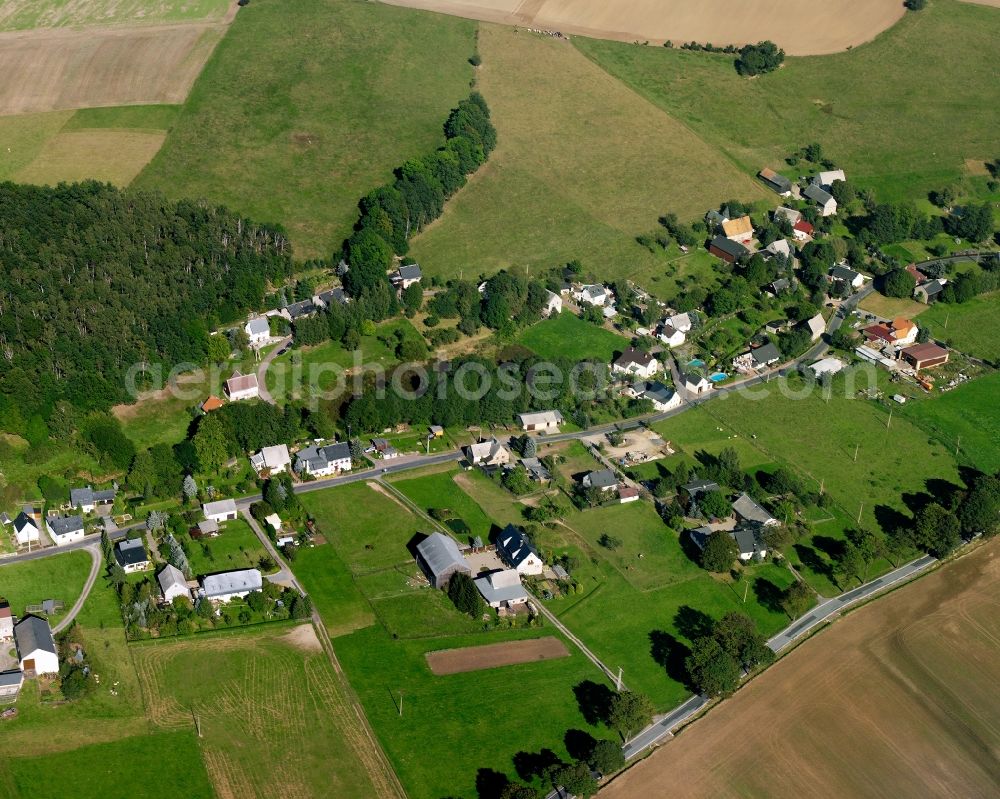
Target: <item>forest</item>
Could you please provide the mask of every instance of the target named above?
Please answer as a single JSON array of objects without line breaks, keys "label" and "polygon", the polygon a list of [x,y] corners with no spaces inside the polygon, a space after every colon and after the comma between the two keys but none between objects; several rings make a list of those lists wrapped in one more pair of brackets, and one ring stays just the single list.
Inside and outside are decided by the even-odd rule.
[{"label": "forest", "polygon": [[226,209],[192,201],[169,201],[157,193],[121,189],[90,181],[49,187],[0,183],[0,355],[4,367],[0,376],[0,418],[5,429],[17,433],[32,418],[48,418],[57,401],[64,400],[81,410],[103,409],[127,400],[125,374],[136,363],[205,363],[210,331],[261,306],[268,286],[283,282],[293,271],[291,246],[281,228],[254,223]]}]

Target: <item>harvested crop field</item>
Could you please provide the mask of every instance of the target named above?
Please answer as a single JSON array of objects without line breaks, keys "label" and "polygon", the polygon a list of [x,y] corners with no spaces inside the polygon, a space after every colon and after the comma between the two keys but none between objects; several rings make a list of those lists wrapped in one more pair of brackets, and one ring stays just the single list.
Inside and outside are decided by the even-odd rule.
[{"label": "harvested crop field", "polygon": [[657,794],[668,779],[674,796],[862,797],[899,796],[971,797],[995,795],[1000,779],[1000,695],[995,688],[1000,674],[1000,542],[996,541],[849,615],[799,649],[613,783],[601,795],[609,799]]},{"label": "harvested crop field", "polygon": [[658,44],[666,40],[708,42],[720,45],[774,40],[792,55],[826,54],[840,51],[867,41],[896,22],[906,10],[899,0],[701,0],[695,4],[687,0],[636,0],[614,3],[603,0],[384,0],[391,4],[425,9],[483,20],[631,42],[649,40]]},{"label": "harvested crop field", "polygon": [[136,27],[82,29],[44,29],[0,34],[0,74],[5,75],[0,87],[0,115],[21,114],[57,110],[148,103],[179,103],[184,101],[195,79],[226,29],[226,22],[216,22]]},{"label": "harvested crop field", "polygon": [[570,653],[563,642],[559,639],[547,635],[547,637],[480,646],[430,652],[426,653],[426,658],[431,671],[436,675],[446,675],[559,658],[568,657]]}]

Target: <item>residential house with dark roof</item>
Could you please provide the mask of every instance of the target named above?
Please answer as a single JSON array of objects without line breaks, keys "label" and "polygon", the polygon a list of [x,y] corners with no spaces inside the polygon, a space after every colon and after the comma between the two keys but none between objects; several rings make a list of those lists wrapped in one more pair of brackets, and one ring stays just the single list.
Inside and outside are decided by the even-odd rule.
[{"label": "residential house with dark roof", "polygon": [[129,538],[118,542],[113,549],[116,560],[126,573],[131,573],[145,570],[151,565],[142,538]]},{"label": "residential house with dark roof", "polygon": [[815,203],[821,216],[825,217],[837,214],[837,202],[830,193],[817,184],[813,183],[808,186],[803,190],[802,195]]},{"label": "residential house with dark roof", "polygon": [[770,342],[750,351],[750,354],[754,368],[759,369],[778,363],[781,359],[781,353],[773,343]]},{"label": "residential house with dark roof", "polygon": [[612,491],[617,487],[618,481],[613,471],[609,469],[590,471],[582,477],[581,484],[586,489],[598,489],[604,492]]},{"label": "residential house with dark roof", "polygon": [[723,236],[717,236],[711,240],[708,248],[709,252],[717,257],[730,264],[734,264],[740,259],[750,256],[750,251],[743,244]]},{"label": "residential house with dark roof", "polygon": [[418,263],[401,265],[391,277],[391,281],[398,291],[402,291],[415,283],[419,283],[422,279],[422,271]]},{"label": "residential house with dark roof", "polygon": [[646,384],[640,396],[652,402],[654,409],[660,412],[668,411],[680,406],[681,402],[680,394],[660,381]]},{"label": "residential house with dark roof", "polygon": [[58,546],[63,546],[83,539],[85,534],[85,528],[82,516],[74,515],[65,517],[47,517],[46,522],[46,528],[53,542]]},{"label": "residential house with dark roof", "polygon": [[20,668],[28,676],[56,674],[60,671],[56,645],[48,621],[35,615],[26,615],[15,625],[14,635]]},{"label": "residential house with dark roof", "polygon": [[36,521],[33,516],[21,511],[14,520],[13,525],[16,541],[19,546],[25,546],[39,541],[40,529]]},{"label": "residential house with dark roof", "polygon": [[106,506],[114,504],[116,492],[113,488],[95,491],[90,485],[83,488],[70,489],[70,505],[84,513],[88,513],[92,512],[99,506]]},{"label": "residential house with dark roof", "polygon": [[927,281],[916,286],[913,295],[916,300],[925,304],[932,304],[938,300],[946,285],[946,281],[942,279],[936,279]]},{"label": "residential house with dark roof", "polygon": [[650,378],[660,370],[660,363],[657,358],[649,353],[630,346],[613,362],[611,370],[613,374],[631,377]]},{"label": "residential house with dark roof", "polygon": [[286,305],[279,313],[290,322],[294,322],[300,319],[308,317],[318,312],[319,308],[311,298]]},{"label": "residential house with dark roof", "polygon": [[295,471],[300,474],[315,477],[321,477],[344,471],[350,471],[352,467],[352,461],[350,447],[346,441],[322,446],[312,446],[302,449],[296,454]]},{"label": "residential house with dark roof", "polygon": [[766,527],[779,525],[781,523],[771,516],[769,512],[756,502],[747,493],[742,493],[733,503],[733,509],[738,518],[746,522],[756,523]]},{"label": "residential house with dark roof", "polygon": [[537,551],[521,530],[513,525],[509,525],[496,537],[496,550],[503,561],[520,574],[536,575],[541,574],[545,566]]},{"label": "residential house with dark roof", "polygon": [[766,186],[780,196],[787,197],[792,194],[792,181],[769,168],[765,167],[758,172],[758,177],[763,181]]}]

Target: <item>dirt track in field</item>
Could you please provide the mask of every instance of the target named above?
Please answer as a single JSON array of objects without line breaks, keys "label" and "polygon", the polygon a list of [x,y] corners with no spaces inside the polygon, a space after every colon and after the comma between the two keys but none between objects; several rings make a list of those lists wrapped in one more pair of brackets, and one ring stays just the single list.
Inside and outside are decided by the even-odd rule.
[{"label": "dirt track in field", "polygon": [[794,652],[601,792],[602,799],[661,795],[666,784],[672,797],[766,796],[770,799],[857,797],[995,797],[1000,780],[1000,608],[1000,540],[993,543],[845,617]]},{"label": "dirt track in field", "polygon": [[423,9],[488,21],[621,41],[648,41],[658,45],[669,39],[676,44],[691,41],[721,45],[773,40],[792,55],[812,55],[838,52],[870,40],[899,20],[905,11],[901,0],[697,0],[517,0],[382,0],[391,4]]},{"label": "dirt track in field", "polygon": [[569,652],[562,641],[550,636],[542,638],[449,650],[441,650],[427,653],[426,658],[431,671],[436,675],[446,675],[551,659],[569,656]]},{"label": "dirt track in field", "polygon": [[84,29],[44,29],[0,34],[0,73],[5,77],[0,84],[0,115],[20,114],[91,107],[183,102],[207,59],[224,33],[229,20],[223,22]]}]

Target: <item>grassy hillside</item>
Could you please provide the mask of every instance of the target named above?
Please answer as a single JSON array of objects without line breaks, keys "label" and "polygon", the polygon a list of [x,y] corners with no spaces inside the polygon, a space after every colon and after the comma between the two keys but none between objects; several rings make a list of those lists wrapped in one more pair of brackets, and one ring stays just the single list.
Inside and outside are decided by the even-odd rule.
[{"label": "grassy hillside", "polygon": [[489,162],[448,205],[443,217],[413,241],[413,254],[429,274],[470,277],[504,267],[556,263],[576,258],[606,279],[622,276],[645,276],[666,270],[666,263],[636,244],[635,236],[656,227],[656,217],[670,210],[692,217],[730,197],[765,198],[762,190],[686,127],[604,73],[567,42],[498,26],[482,25],[478,44],[483,60],[477,83],[489,103],[498,133],[498,145]]},{"label": "grassy hillside", "polygon": [[467,93],[472,67],[466,62],[474,50],[474,22],[350,0],[298,0],[294,3],[257,0],[241,11],[195,85],[177,123],[157,156],[138,178],[137,185],[160,188],[171,196],[203,197],[226,204],[257,219],[279,222],[288,229],[299,256],[326,256],[351,229],[360,196],[389,178],[392,169],[410,157],[430,151],[443,142],[442,126],[450,108]]},{"label": "grassy hillside", "polygon": [[231,4],[231,0],[88,0],[82,3],[63,0],[5,0],[0,6],[0,31],[100,25],[171,23],[199,20],[213,20],[222,18]]},{"label": "grassy hillside", "polygon": [[883,199],[904,198],[947,184],[965,175],[965,159],[982,161],[996,156],[996,109],[1000,88],[993,60],[982,55],[993,50],[1000,31],[1000,13],[995,9],[944,0],[937,0],[924,11],[906,16],[900,23],[868,44],[838,55],[789,59],[780,71],[750,81],[737,76],[730,57],[577,38],[573,42],[585,54],[648,99],[674,115],[753,174],[762,166],[784,167],[783,158],[808,142],[816,141],[859,182],[875,187]]}]

